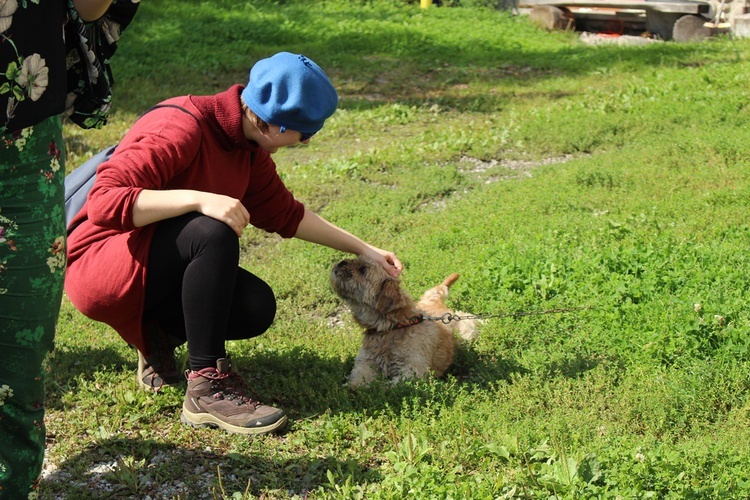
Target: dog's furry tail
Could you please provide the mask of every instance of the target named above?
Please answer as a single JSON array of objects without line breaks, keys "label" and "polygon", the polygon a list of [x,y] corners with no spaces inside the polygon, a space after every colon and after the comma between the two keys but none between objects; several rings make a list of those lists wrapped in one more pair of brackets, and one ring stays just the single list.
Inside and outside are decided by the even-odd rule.
[{"label": "dog's furry tail", "polygon": [[457,281],[459,277],[459,273],[454,273],[450,275],[442,282],[443,287],[444,286],[449,287]]}]

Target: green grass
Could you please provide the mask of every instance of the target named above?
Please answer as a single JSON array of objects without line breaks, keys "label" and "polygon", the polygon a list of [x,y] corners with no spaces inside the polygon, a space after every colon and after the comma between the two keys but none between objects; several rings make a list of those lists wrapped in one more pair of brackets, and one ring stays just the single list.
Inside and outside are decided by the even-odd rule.
[{"label": "green grass", "polygon": [[[283,408],[292,420],[284,435],[250,438],[184,427],[178,422],[183,393],[176,389],[152,396],[136,389],[136,356],[109,327],[87,320],[64,299],[48,390],[49,459],[58,469],[41,486],[41,498],[163,497],[167,487],[179,498],[646,498],[747,498],[750,494],[750,332],[748,260],[750,190],[749,119],[750,42],[723,38],[699,44],[663,43],[629,47],[583,45],[574,34],[536,31],[525,18],[478,8],[421,8],[399,2],[253,2],[164,0],[144,3],[112,59],[117,83],[111,124],[99,131],[82,131],[66,125],[70,167],[118,139],[137,116],[159,100],[184,93],[211,94],[245,81],[252,61],[284,49],[307,54],[325,69],[341,93],[341,107],[308,147],[292,148],[275,155],[281,174],[296,196],[323,216],[376,245],[396,251],[404,263],[403,286],[415,296],[453,272],[462,274],[449,299],[455,308],[481,314],[586,306],[591,309],[564,314],[490,318],[482,322],[479,340],[461,347],[446,377],[352,391],[342,387],[360,343],[360,332],[330,289],[327,272],[341,253],[249,229],[243,237],[242,264],[272,284],[280,305],[275,325],[260,339],[229,344],[236,365],[263,400]],[[88,483],[90,471],[104,468],[112,491],[104,492]]]}]

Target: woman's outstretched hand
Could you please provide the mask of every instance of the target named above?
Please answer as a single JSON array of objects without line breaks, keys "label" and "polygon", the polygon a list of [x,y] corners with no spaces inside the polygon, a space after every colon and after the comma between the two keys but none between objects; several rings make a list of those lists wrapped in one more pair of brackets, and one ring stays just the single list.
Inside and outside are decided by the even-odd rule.
[{"label": "woman's outstretched hand", "polygon": [[397,278],[403,270],[403,265],[393,252],[382,250],[371,246],[371,249],[363,253],[365,255],[382,266],[390,276]]}]

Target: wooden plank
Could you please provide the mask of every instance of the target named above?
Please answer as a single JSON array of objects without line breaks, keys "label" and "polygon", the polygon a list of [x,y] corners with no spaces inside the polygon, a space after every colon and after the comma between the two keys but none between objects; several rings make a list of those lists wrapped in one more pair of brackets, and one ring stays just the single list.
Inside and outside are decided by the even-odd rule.
[{"label": "wooden plank", "polygon": [[669,13],[696,14],[706,10],[709,5],[708,2],[696,1],[686,1],[672,0],[668,1],[626,0],[616,0],[612,1],[606,0],[519,0],[519,8],[526,8],[543,5],[550,5],[560,7],[596,7],[609,8],[650,10]]}]

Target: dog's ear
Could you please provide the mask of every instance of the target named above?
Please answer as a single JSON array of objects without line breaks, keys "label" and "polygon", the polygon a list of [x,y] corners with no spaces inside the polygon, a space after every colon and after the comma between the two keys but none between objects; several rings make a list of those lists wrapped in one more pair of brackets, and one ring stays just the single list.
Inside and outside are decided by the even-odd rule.
[{"label": "dog's ear", "polygon": [[377,296],[375,307],[378,312],[382,314],[388,313],[403,307],[406,305],[406,300],[401,290],[399,280],[392,278],[388,278],[382,283],[381,288]]}]

